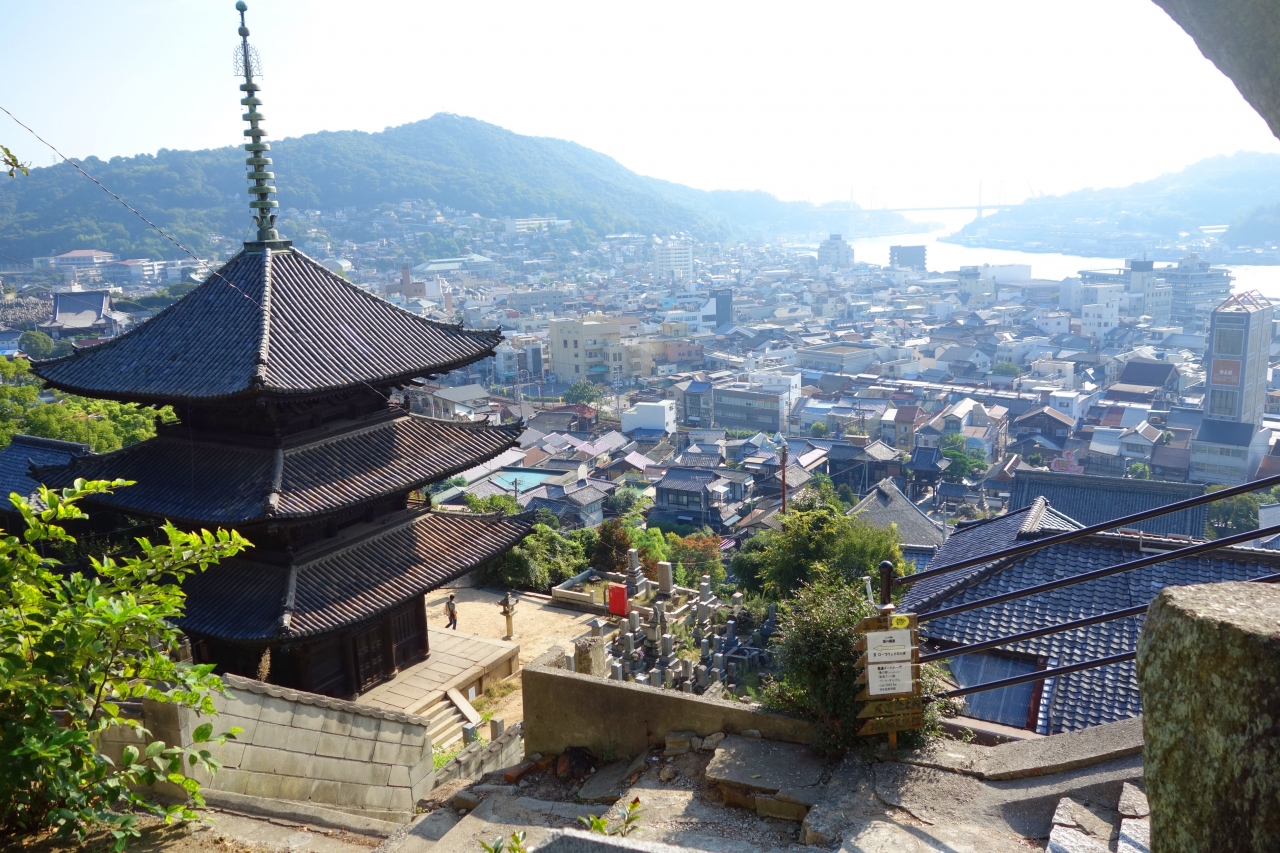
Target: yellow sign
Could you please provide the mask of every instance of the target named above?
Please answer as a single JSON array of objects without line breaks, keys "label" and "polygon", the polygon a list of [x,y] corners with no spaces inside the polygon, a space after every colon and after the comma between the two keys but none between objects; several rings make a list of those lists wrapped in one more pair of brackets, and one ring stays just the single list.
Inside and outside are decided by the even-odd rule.
[{"label": "yellow sign", "polygon": [[891,628],[897,630],[906,629],[911,626],[911,618],[906,615],[899,614],[893,616],[890,621]]}]

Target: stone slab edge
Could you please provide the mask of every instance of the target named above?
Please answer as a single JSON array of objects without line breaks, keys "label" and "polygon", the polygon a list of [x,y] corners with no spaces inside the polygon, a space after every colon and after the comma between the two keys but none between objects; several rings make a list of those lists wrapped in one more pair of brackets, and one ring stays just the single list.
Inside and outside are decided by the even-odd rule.
[{"label": "stone slab edge", "polygon": [[1142,717],[1038,739],[1008,743],[990,747],[944,741],[927,750],[891,753],[886,749],[877,755],[881,759],[967,775],[980,779],[996,781],[1018,779],[1063,773],[1143,752]]},{"label": "stone slab edge", "polygon": [[241,676],[227,673],[220,676],[225,685],[235,689],[337,711],[422,726],[430,726],[432,721],[428,718],[374,706],[281,687]]},{"label": "stone slab edge", "polygon": [[262,798],[229,792],[205,789],[202,793],[209,807],[263,817],[282,819],[329,829],[338,829],[362,835],[385,838],[395,833],[413,818],[406,812],[404,823],[398,823],[360,816],[307,803]]}]

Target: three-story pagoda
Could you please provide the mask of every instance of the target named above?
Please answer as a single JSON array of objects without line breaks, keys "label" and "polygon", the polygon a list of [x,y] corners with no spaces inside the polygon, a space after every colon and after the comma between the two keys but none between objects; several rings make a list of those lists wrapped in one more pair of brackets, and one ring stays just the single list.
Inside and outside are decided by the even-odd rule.
[{"label": "three-story pagoda", "polygon": [[136,485],[93,499],[90,506],[129,518],[168,519],[182,527],[237,528],[255,548],[189,579],[182,629],[190,637],[195,661],[216,663],[220,670],[253,676],[269,648],[271,682],[339,697],[357,694],[425,656],[429,649],[424,594],[509,549],[529,531],[525,519],[433,511],[422,489],[493,458],[518,443],[520,427],[451,422],[415,415],[387,402],[393,391],[415,377],[436,376],[489,357],[502,339],[498,330],[471,330],[423,319],[361,290],[298,251],[276,233],[271,165],[242,2],[240,4],[249,175],[256,238],[197,288],[148,322],[114,340],[33,366],[48,385],[74,394],[173,408],[180,421],[159,427],[157,437],[119,451],[36,472],[51,487],[69,486],[75,478],[136,480]]}]

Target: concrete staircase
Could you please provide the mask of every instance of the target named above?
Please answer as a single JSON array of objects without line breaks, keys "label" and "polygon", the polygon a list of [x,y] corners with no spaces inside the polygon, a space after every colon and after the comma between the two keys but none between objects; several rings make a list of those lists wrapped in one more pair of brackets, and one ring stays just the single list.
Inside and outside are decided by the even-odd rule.
[{"label": "concrete staircase", "polygon": [[461,739],[463,726],[469,723],[479,725],[482,721],[481,716],[457,690],[450,689],[442,694],[433,702],[415,712],[431,720],[428,732],[434,750],[449,746]]}]

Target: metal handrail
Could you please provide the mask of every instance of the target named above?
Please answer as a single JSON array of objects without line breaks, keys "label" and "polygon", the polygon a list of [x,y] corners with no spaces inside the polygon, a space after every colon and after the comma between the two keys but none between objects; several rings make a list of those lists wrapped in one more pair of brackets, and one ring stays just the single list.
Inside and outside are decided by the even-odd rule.
[{"label": "metal handrail", "polygon": [[919,662],[925,663],[993,649],[1027,640],[1059,633],[1064,633],[1078,628],[1142,614],[1148,609],[1149,605],[1144,604],[1083,618],[986,641],[920,655]]},{"label": "metal handrail", "polygon": [[1124,573],[1167,561],[1216,550],[1267,535],[1280,534],[1280,524],[1271,527],[1242,533],[1122,563],[1013,591],[920,614],[917,618],[922,622],[1034,595],[1117,574]]},{"label": "metal handrail", "polygon": [[[1151,518],[1280,484],[1280,474],[1095,525],[1059,534],[900,578],[894,577],[892,561],[880,563],[880,598],[882,604],[890,604],[894,586],[908,586],[920,580],[997,562]],[[1181,558],[1189,557],[1280,533],[1280,524],[1175,549],[1060,579],[917,615],[919,623],[1035,595]],[[1142,604],[980,642],[920,655],[919,662],[924,663],[984,651],[1145,613],[1151,605]],[[1135,651],[1122,653],[933,694],[924,698],[931,700],[955,697],[1032,682],[1136,659]],[[1261,583],[1280,583],[1280,572],[1246,581]]]},{"label": "metal handrail", "polygon": [[964,687],[929,695],[929,699],[952,698],[989,690],[1012,686],[1099,667],[1134,660],[1137,653],[1132,651],[1073,664],[1060,666],[1018,676],[1010,677],[968,687]]},{"label": "metal handrail", "polygon": [[[1280,484],[1280,474],[1269,477],[1136,513],[1109,521],[1033,540],[1003,550],[997,553],[973,557],[940,567],[892,579],[893,586],[909,586],[921,580],[1028,553],[1108,530],[1133,524],[1138,522]],[[1254,530],[1254,538],[1263,534]]]}]

